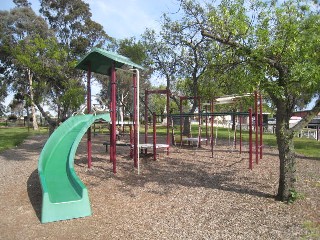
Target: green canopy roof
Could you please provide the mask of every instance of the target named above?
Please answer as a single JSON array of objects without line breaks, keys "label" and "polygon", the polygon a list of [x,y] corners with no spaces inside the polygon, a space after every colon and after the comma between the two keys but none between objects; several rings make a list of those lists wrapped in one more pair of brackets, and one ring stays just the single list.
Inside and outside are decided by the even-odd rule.
[{"label": "green canopy roof", "polygon": [[85,55],[78,63],[76,66],[77,69],[88,70],[88,66],[90,62],[91,64],[91,72],[100,73],[100,74],[109,75],[109,70],[112,65],[113,61],[115,63],[115,67],[118,68],[123,67],[121,66],[126,65],[141,69],[143,69],[143,67],[139,65],[134,63],[131,59],[113,52],[111,52],[98,48],[93,48],[90,52]]}]

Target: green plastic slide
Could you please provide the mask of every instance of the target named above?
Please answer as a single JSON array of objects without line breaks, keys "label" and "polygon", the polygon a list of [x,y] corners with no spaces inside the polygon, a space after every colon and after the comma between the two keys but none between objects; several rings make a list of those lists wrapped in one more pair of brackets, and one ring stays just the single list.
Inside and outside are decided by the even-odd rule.
[{"label": "green plastic slide", "polygon": [[110,116],[108,112],[107,114],[91,115],[78,115],[71,117],[59,126],[53,133],[47,141],[40,155],[38,163],[38,170],[42,191],[42,203],[41,222],[44,223],[75,218],[83,217],[91,215],[91,210],[87,188],[81,181],[76,174],[74,170],[74,159],[77,148],[83,136],[94,121],[100,119],[110,122]]}]

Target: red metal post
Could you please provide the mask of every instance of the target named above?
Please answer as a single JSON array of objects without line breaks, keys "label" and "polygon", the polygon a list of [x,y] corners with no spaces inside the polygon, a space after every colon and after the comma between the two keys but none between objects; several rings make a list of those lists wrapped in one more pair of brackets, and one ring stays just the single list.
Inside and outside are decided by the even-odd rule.
[{"label": "red metal post", "polygon": [[262,159],[263,155],[263,119],[262,104],[262,96],[260,92],[259,94],[259,98],[260,102],[259,100],[260,106],[259,104],[260,108],[260,159]]},{"label": "red metal post", "polygon": [[181,114],[182,116],[182,98],[180,95],[180,146],[182,146],[182,126],[183,122],[182,118]]},{"label": "red metal post", "polygon": [[[211,149],[212,157],[213,159],[213,154],[214,138],[214,115],[212,115],[211,118],[211,143],[210,141],[211,145]],[[213,113],[214,111],[214,104],[212,99],[210,106],[211,108],[210,107],[210,112]]]},{"label": "red metal post", "polygon": [[239,116],[234,115],[233,119],[234,117],[234,124],[235,122],[234,127],[234,138],[233,145],[234,149],[236,149],[237,139],[236,123],[236,118]]},{"label": "red metal post", "polygon": [[[148,91],[146,88],[145,93],[145,141],[143,142],[148,143],[148,108],[147,110],[148,104]],[[147,147],[145,150],[145,154],[147,154]]]},{"label": "red metal post", "polygon": [[205,107],[205,114],[206,112],[205,121],[206,136],[206,147],[208,144],[208,118],[207,114],[208,112],[208,108],[207,110],[208,106],[206,104]]},{"label": "red metal post", "polygon": [[135,73],[133,73],[133,80],[134,98],[134,152],[134,167],[138,168],[138,160],[139,148],[137,138],[138,140],[138,133],[139,135],[137,128],[137,119],[138,115],[137,108],[137,97],[138,99],[137,92],[137,78]]},{"label": "red metal post", "polygon": [[[240,154],[242,154],[242,115],[240,115],[239,118],[239,125],[240,123],[239,131],[240,131],[239,136],[240,140],[239,138],[239,143],[240,147],[239,145]],[[241,108],[240,113],[242,110]]]},{"label": "red metal post", "polygon": [[194,98],[198,100],[198,109],[199,113],[198,117],[199,121],[197,122],[199,123],[198,130],[199,128],[198,133],[198,146],[200,149],[201,145],[201,136],[202,130],[201,132],[202,128],[202,120],[201,105],[200,97],[196,97]]},{"label": "red metal post", "polygon": [[[167,100],[166,98],[167,103],[166,101],[167,107],[167,137],[166,142],[167,140],[167,145],[170,146],[170,133],[169,129],[171,124],[171,120],[169,116],[170,112],[170,91],[168,87],[166,89],[166,96]],[[167,149],[167,155],[169,155],[169,146]]]},{"label": "red metal post", "polygon": [[[91,112],[91,63],[88,64],[87,79],[87,109],[89,115]],[[92,149],[91,132],[91,127],[89,127],[87,131],[87,152],[88,164],[88,168],[91,168],[92,164]]]},{"label": "red metal post", "polygon": [[110,134],[111,138],[110,145],[110,159],[113,163],[113,173],[116,173],[116,72],[115,65],[114,62],[111,68],[111,130]]},{"label": "red metal post", "polygon": [[254,105],[255,111],[255,146],[256,160],[256,164],[260,163],[259,162],[259,149],[258,132],[258,121],[259,123],[258,114],[258,102],[257,91],[254,92],[255,100],[253,101],[255,101]]},{"label": "red metal post", "polygon": [[253,146],[252,141],[252,108],[249,108],[249,169],[253,170],[252,169],[253,163],[252,154],[253,156],[252,151],[252,147],[253,149],[252,144]]},{"label": "red metal post", "polygon": [[155,161],[156,159],[157,153],[156,146],[157,142],[156,144],[156,115],[154,111],[153,116],[153,156]]}]

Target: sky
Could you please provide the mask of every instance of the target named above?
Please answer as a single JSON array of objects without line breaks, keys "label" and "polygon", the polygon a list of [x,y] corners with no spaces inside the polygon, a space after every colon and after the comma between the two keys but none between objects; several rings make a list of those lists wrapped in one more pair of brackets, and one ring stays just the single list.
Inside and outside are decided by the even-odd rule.
[{"label": "sky", "polygon": [[[84,2],[88,3],[90,7],[92,15],[92,19],[102,25],[107,34],[108,34],[112,37],[119,39],[125,38],[129,38],[134,36],[138,38],[143,33],[146,28],[159,29],[160,24],[159,23],[162,13],[176,13],[179,9],[179,5],[177,0],[84,0]],[[9,10],[15,6],[12,0],[1,0],[0,10]],[[29,0],[34,11],[39,14],[39,0]]]},{"label": "sky", "polygon": [[[177,0],[84,0],[84,2],[88,3],[90,7],[92,15],[92,20],[102,25],[106,33],[110,36],[117,39],[121,39],[133,37],[139,38],[146,28],[156,29],[154,30],[160,29],[160,20],[163,13],[176,13],[179,9],[179,5]],[[11,10],[15,5],[12,0],[1,0],[0,10]],[[29,0],[34,11],[39,14],[40,5],[39,0]],[[92,88],[93,94],[97,94],[99,90],[99,86],[94,85]],[[12,98],[11,94],[5,101],[5,105],[8,105]]]}]

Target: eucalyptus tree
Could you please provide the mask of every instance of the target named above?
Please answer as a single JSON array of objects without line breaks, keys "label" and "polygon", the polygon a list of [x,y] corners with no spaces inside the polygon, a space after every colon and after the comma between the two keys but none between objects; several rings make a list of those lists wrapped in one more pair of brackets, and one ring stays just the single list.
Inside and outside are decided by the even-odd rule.
[{"label": "eucalyptus tree", "polygon": [[14,1],[21,7],[17,7],[9,11],[0,11],[0,26],[1,30],[0,39],[0,49],[1,55],[0,60],[2,65],[1,72],[3,80],[1,87],[6,96],[9,89],[15,92],[21,92],[25,93],[25,97],[28,95],[31,99],[31,106],[33,118],[33,127],[37,130],[37,125],[35,113],[35,108],[33,99],[32,80],[33,75],[31,69],[21,65],[18,65],[14,54],[14,50],[19,43],[21,41],[36,35],[40,36],[44,38],[48,36],[50,32],[46,23],[42,18],[36,15],[27,2],[22,0],[18,1]]},{"label": "eucalyptus tree", "polygon": [[[1,52],[2,74],[4,81],[1,85],[4,89],[8,89],[14,92],[24,92],[26,97],[30,99],[33,115],[35,115],[35,104],[49,124],[52,131],[57,123],[57,121],[51,118],[47,111],[44,110],[43,102],[50,106],[54,107],[58,114],[58,121],[61,120],[76,108],[79,104],[79,96],[84,102],[84,87],[79,79],[70,74],[70,70],[76,65],[76,59],[68,59],[68,48],[57,42],[53,32],[48,27],[47,23],[43,18],[36,15],[31,8],[22,6],[23,7],[17,7],[9,11],[3,11],[0,16],[1,38],[1,43],[0,48]],[[37,118],[33,116],[34,121]]]},{"label": "eucalyptus tree", "polygon": [[109,40],[111,39],[105,32],[102,25],[92,20],[92,14],[90,10],[89,4],[81,0],[66,0],[62,1],[50,0],[40,0],[40,12],[48,22],[50,27],[54,30],[57,38],[60,43],[68,47],[68,58],[72,60],[83,55],[95,46],[99,47],[105,44]]},{"label": "eucalyptus tree", "polygon": [[[50,118],[49,114],[45,111],[42,103],[51,106],[55,106],[59,109],[54,109],[63,116],[66,116],[69,111],[75,111],[81,104],[84,100],[84,89],[77,79],[66,78],[65,73],[66,65],[60,63],[63,63],[67,54],[58,42],[54,36],[44,39],[38,36],[34,36],[33,38],[27,38],[18,42],[18,43],[12,50],[15,66],[19,66],[26,69],[28,73],[29,87],[27,96],[30,98],[32,104],[35,104],[49,124],[51,133],[58,122]],[[59,121],[64,119],[58,119]]]},{"label": "eucalyptus tree", "polygon": [[[280,163],[280,173],[277,199],[288,202],[295,192],[296,172],[296,163],[293,139],[295,132],[305,126],[320,110],[320,57],[319,53],[320,45],[319,39],[320,33],[320,22],[319,7],[314,1],[305,1],[293,0],[282,2],[272,1],[268,2],[256,0],[248,2],[240,0],[234,1],[224,0],[211,8],[207,24],[202,25],[202,35],[223,46],[227,46],[242,62],[241,66],[245,66],[247,74],[251,81],[251,86],[257,86],[269,96],[276,109],[276,133]],[[290,128],[289,121],[295,109],[305,106],[313,100],[314,106],[305,117],[296,125]]]},{"label": "eucalyptus tree", "polygon": [[[81,72],[74,69],[75,63],[78,59],[88,52],[93,47],[100,47],[102,46],[111,39],[105,32],[102,25],[96,22],[91,19],[92,15],[88,4],[81,0],[66,0],[62,1],[50,0],[40,0],[40,12],[44,17],[53,31],[59,43],[63,47],[67,54],[65,60],[61,62],[64,64],[64,79],[70,79],[70,83],[65,82],[65,87],[73,81],[74,85],[78,81],[77,85],[85,87],[83,82],[82,84],[82,79],[85,79]],[[65,112],[61,112],[61,118],[67,117],[69,111]],[[58,103],[61,103],[60,99]]]}]

